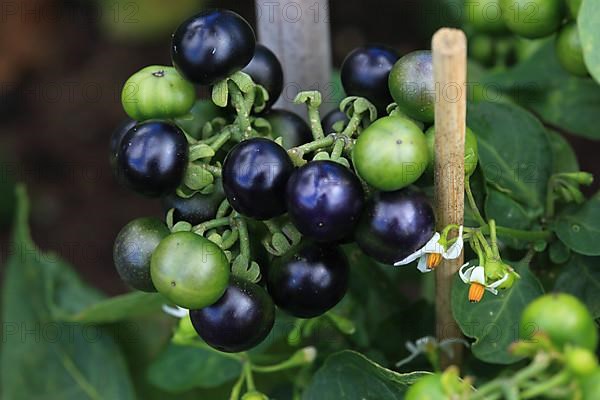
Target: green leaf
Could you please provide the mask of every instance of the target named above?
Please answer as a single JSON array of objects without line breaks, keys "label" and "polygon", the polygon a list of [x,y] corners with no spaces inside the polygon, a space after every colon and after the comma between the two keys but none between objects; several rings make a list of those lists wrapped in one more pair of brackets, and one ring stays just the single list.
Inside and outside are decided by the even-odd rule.
[{"label": "green leaf", "polygon": [[489,184],[508,195],[515,200],[541,213],[546,186],[552,167],[552,159],[550,153],[550,148],[544,127],[537,119],[520,107],[508,104],[501,104],[483,102],[470,105],[468,125],[477,135],[477,140],[479,148],[479,163]]},{"label": "green leaf", "polygon": [[154,293],[132,292],[127,294],[114,297],[95,303],[75,314],[65,314],[56,317],[60,320],[71,322],[102,324],[112,323],[120,321],[127,320],[140,316],[147,315],[160,310],[162,305],[167,302],[159,293]]},{"label": "green leaf", "polygon": [[502,291],[496,296],[486,291],[483,300],[479,303],[470,303],[468,299],[469,285],[462,282],[458,274],[455,279],[452,290],[452,308],[454,317],[465,335],[476,340],[472,345],[472,353],[479,359],[486,362],[497,364],[511,364],[521,359],[508,352],[508,347],[511,343],[519,338],[518,331],[518,325],[519,317],[526,306],[534,299],[543,294],[543,289],[540,283],[532,273],[527,265],[515,264],[514,268],[521,275],[521,279],[517,280],[512,288]]},{"label": "green leaf", "polygon": [[545,195],[547,183],[551,173],[552,163],[551,152],[545,129],[539,121],[524,109],[514,105],[484,102],[470,105],[468,117],[468,125],[477,134],[480,164],[487,182],[513,199],[539,213],[543,210],[543,200]]},{"label": "green leaf", "polygon": [[575,172],[579,171],[579,164],[574,150],[567,140],[560,134],[551,130],[547,130],[548,137],[551,147],[553,158],[553,173],[571,172]]},{"label": "green leaf", "polygon": [[487,89],[497,89],[510,96],[514,101],[538,115],[545,123],[562,128],[573,134],[593,139],[600,139],[600,131],[597,126],[598,112],[598,105],[600,101],[600,86],[592,79],[574,77],[563,69],[557,59],[553,41],[551,40],[531,57],[508,71],[501,73],[490,74],[480,81],[481,86]]},{"label": "green leaf", "polygon": [[241,363],[237,360],[219,352],[195,347],[181,346],[170,344],[148,370],[148,378],[152,384],[168,392],[184,392],[196,387],[209,388],[217,387],[238,377],[241,372]]},{"label": "green leaf", "polygon": [[73,311],[97,301],[101,297],[96,291],[86,288],[68,265],[54,255],[43,253],[32,242],[27,224],[29,207],[24,188],[18,187],[18,204],[12,241],[12,254],[8,262],[3,290],[3,340],[0,358],[1,371],[0,380],[0,398],[13,400],[46,399],[76,400],[87,399],[99,400],[104,399],[127,400],[136,398],[122,353],[106,329],[96,326],[71,323],[55,322],[52,318],[51,308]]},{"label": "green leaf", "polygon": [[329,356],[323,366],[317,371],[302,397],[303,400],[321,400],[325,399],[346,400],[362,400],[366,399],[389,400],[401,400],[409,386],[421,377],[427,374],[426,372],[415,372],[407,374],[400,374],[380,366],[359,353],[351,351],[343,351]]},{"label": "green leaf", "polygon": [[583,0],[577,21],[578,28],[583,50],[585,62],[591,75],[595,78],[597,82],[600,82],[600,3],[595,0]]},{"label": "green leaf", "polygon": [[[540,214],[533,213],[527,208],[511,198],[508,195],[490,187],[488,193],[485,203],[485,211],[486,215],[493,217],[498,225],[515,229],[528,230],[530,229],[534,220]],[[509,236],[499,235],[500,239],[509,246],[518,249],[527,248],[528,242],[521,241]]]},{"label": "green leaf", "polygon": [[554,291],[570,293],[583,301],[591,312],[594,318],[600,318],[600,282],[600,260],[599,258],[574,255],[570,260],[563,268],[556,281]]},{"label": "green leaf", "polygon": [[553,228],[559,239],[567,246],[574,251],[581,254],[589,256],[600,256],[600,217],[600,192],[579,207],[570,207],[560,214],[554,224]]}]

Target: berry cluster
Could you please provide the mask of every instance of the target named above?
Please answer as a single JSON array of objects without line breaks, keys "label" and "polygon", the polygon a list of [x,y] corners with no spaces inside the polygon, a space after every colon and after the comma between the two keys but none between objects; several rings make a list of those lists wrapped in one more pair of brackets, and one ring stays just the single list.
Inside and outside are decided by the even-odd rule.
[{"label": "berry cluster", "polygon": [[[470,47],[471,56],[485,66],[494,66],[502,68],[535,52],[543,42],[538,40],[556,34],[555,47],[558,60],[565,70],[574,76],[587,77],[589,73],[585,63],[576,20],[583,0],[466,0],[464,12],[466,23],[465,29],[471,32]],[[517,35],[517,40],[511,34]]]},{"label": "berry cluster", "polygon": [[[139,290],[160,292],[170,303],[188,310],[193,326],[207,344],[226,353],[251,349],[268,335],[274,323],[275,305],[293,316],[306,319],[323,315],[341,301],[349,285],[349,263],[340,246],[354,241],[373,260],[389,265],[427,252],[422,248],[441,236],[435,232],[435,214],[426,195],[412,184],[431,181],[435,129],[422,130],[433,122],[431,52],[418,51],[399,58],[393,50],[375,45],[352,51],[342,66],[342,82],[349,97],[321,120],[319,110],[321,95],[317,92],[301,92],[295,102],[307,104],[311,125],[295,114],[272,108],[283,89],[283,69],[274,54],[268,48],[256,44],[253,30],[243,18],[231,11],[209,10],[186,20],[172,36],[172,66],[149,66],[135,73],[123,87],[123,107],[131,119],[114,132],[111,142],[111,163],[118,181],[138,194],[161,198],[166,214],[166,223],[155,218],[137,218],[122,229],[116,240],[113,253],[117,270],[125,282]],[[467,175],[477,166],[476,138],[469,130],[466,148]],[[212,87],[212,102],[196,99],[196,84]],[[429,260],[426,270],[433,269],[442,256]]]}]

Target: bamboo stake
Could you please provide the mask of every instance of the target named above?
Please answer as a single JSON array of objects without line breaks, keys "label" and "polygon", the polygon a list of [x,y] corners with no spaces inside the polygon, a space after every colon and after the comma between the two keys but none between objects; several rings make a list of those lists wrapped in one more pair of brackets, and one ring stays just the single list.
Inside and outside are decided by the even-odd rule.
[{"label": "bamboo stake", "polygon": [[[435,199],[438,225],[440,229],[450,224],[462,225],[464,217],[464,149],[466,122],[466,109],[467,43],[465,34],[461,30],[442,28],[434,35],[432,43],[434,78],[436,85],[435,123],[436,134],[435,159]],[[462,334],[452,315],[451,304],[451,290],[453,281],[458,270],[463,263],[463,254],[457,260],[444,260],[436,270],[436,328],[438,340],[461,338]],[[454,358],[446,357],[442,359],[442,367],[459,363],[462,358],[462,345],[454,345]]]},{"label": "bamboo stake", "polygon": [[[319,90],[325,94],[331,91],[331,79],[332,63],[329,16],[329,0],[255,0],[256,7],[258,39],[275,53],[282,64],[284,71],[284,91],[275,106],[279,108],[284,108],[306,116],[306,106],[293,104],[293,100],[298,92],[309,90]],[[323,97],[323,112],[334,107],[330,99]]]}]

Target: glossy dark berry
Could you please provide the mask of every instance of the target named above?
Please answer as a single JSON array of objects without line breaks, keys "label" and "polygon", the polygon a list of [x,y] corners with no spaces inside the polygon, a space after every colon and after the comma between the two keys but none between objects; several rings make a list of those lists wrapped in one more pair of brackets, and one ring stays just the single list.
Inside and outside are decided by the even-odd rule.
[{"label": "glossy dark berry", "polygon": [[174,191],[181,184],[188,160],[188,143],[182,131],[175,126],[165,122],[157,121],[149,121],[137,125],[128,131],[121,141],[117,159],[119,181],[134,191],[150,197],[157,197]]},{"label": "glossy dark berry", "polygon": [[341,121],[345,122],[343,124],[344,127],[349,121],[349,119],[345,113],[338,109],[334,109],[327,114],[321,121],[323,129],[325,134],[335,133],[334,125]]},{"label": "glossy dark berry", "polygon": [[267,220],[283,214],[286,210],[285,199],[285,192],[286,184],[294,168],[293,164],[286,151],[274,141],[262,138],[253,138],[237,144],[230,152],[225,160],[222,171],[223,186],[226,196],[232,207],[242,215],[259,220]]},{"label": "glossy dark berry", "polygon": [[394,192],[378,192],[368,201],[355,233],[356,242],[365,254],[382,263],[392,264],[403,259],[422,247],[431,239],[435,232],[435,218],[433,209],[425,195],[413,189],[404,189]]},{"label": "glossy dark berry", "polygon": [[113,249],[113,260],[118,273],[123,281],[135,289],[147,292],[155,292],[156,290],[152,282],[150,271],[152,254],[162,239],[169,235],[170,231],[164,222],[156,218],[140,218],[132,221],[123,228],[116,237]]},{"label": "glossy dark berry", "polygon": [[313,138],[311,130],[309,126],[302,117],[292,112],[281,109],[272,109],[264,116],[271,125],[272,129],[272,137],[275,139],[282,136],[283,142],[283,147],[288,150],[306,143],[312,142]]},{"label": "glossy dark berry", "polygon": [[344,61],[341,68],[341,78],[344,89],[347,95],[364,97],[371,101],[379,110],[385,110],[385,107],[393,101],[389,92],[388,85],[388,79],[390,71],[399,58],[398,54],[392,49],[384,46],[374,45],[358,48],[351,52]]},{"label": "glossy dark berry", "polygon": [[128,118],[121,123],[113,132],[110,139],[109,146],[109,161],[111,168],[115,175],[117,175],[117,158],[119,149],[123,138],[131,128],[132,128],[138,123],[134,120]]},{"label": "glossy dark berry", "polygon": [[280,96],[283,90],[284,78],[282,66],[273,52],[269,49],[261,44],[257,44],[255,50],[253,58],[250,62],[242,71],[251,76],[255,83],[259,84],[265,88],[269,94],[269,99],[267,103],[266,109],[270,109]]},{"label": "glossy dark berry", "polygon": [[205,11],[187,20],[178,27],[173,36],[172,41],[171,53],[173,64],[184,77],[190,81],[202,85],[209,85],[214,84],[245,67],[253,57],[256,43],[254,32],[246,20],[236,13],[226,10],[213,9]]},{"label": "glossy dark berry", "polygon": [[185,198],[179,197],[176,193],[172,193],[162,198],[163,211],[167,212],[171,209],[175,209],[173,214],[174,222],[185,221],[195,225],[215,218],[219,206],[225,198],[225,195],[220,178],[214,181],[215,189],[212,193],[208,194],[198,193],[189,198]]},{"label": "glossy dark berry", "polygon": [[337,246],[309,243],[276,260],[270,269],[268,279],[268,291],[276,305],[293,316],[301,318],[312,318],[322,315],[337,304],[344,296],[347,290],[349,273],[348,262],[344,254]]},{"label": "glossy dark berry", "polygon": [[190,318],[195,329],[201,338],[210,346],[220,351],[231,353],[246,351],[256,346],[268,336],[274,324],[275,308],[273,302],[264,289],[257,285],[237,278],[232,278],[231,282],[224,294],[216,303],[203,309],[190,311]]},{"label": "glossy dark berry", "polygon": [[331,242],[341,240],[353,231],[362,211],[364,200],[364,192],[358,178],[349,170],[340,164],[330,161],[313,161],[296,170],[289,180],[286,193],[288,212],[293,223],[303,235],[316,240]]}]

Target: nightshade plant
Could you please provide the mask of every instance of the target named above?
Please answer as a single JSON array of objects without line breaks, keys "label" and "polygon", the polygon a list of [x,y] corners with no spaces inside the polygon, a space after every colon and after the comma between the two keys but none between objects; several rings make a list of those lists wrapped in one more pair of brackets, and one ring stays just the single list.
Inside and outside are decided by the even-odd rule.
[{"label": "nightshade plant", "polygon": [[[163,198],[165,221],[152,217],[133,220],[118,234],[114,248],[115,265],[124,282],[142,291],[104,300],[84,287],[64,264],[45,262],[37,251],[20,253],[10,261],[5,299],[5,318],[68,323],[102,325],[136,319],[144,329],[128,333],[152,344],[159,326],[139,319],[149,313],[175,323],[168,347],[154,360],[131,349],[131,366],[144,365],[145,371],[126,371],[112,335],[102,338],[102,354],[91,353],[89,359],[119,376],[104,386],[93,371],[70,371],[76,381],[68,398],[182,398],[275,399],[522,399],[555,398],[594,400],[600,397],[600,370],[597,361],[600,273],[600,197],[585,198],[581,187],[592,184],[593,176],[580,170],[573,150],[557,129],[598,137],[594,113],[585,109],[578,121],[559,113],[552,116],[549,104],[538,98],[529,103],[510,95],[535,74],[543,57],[550,69],[538,81],[550,92],[558,90],[552,74],[600,100],[600,90],[592,80],[567,76],[545,47],[510,71],[487,73],[473,65],[472,75],[502,90],[494,102],[483,99],[483,91],[470,92],[465,150],[465,225],[437,226],[433,206],[432,152],[434,141],[431,54],[425,50],[409,53],[387,67],[388,85],[382,85],[382,70],[357,61],[343,71],[355,94],[340,101],[335,122],[322,124],[322,95],[318,91],[300,92],[294,101],[308,107],[308,127],[282,111],[268,110],[279,95],[254,82],[271,80],[244,67],[258,48],[248,23],[235,13],[211,9],[184,22],[172,39],[173,67],[149,66],[133,75],[123,89],[123,106],[131,118],[112,134],[110,157],[117,180],[141,195]],[[25,350],[40,363],[82,366],[76,347],[59,341],[51,352],[16,345],[10,334],[2,356],[2,386],[3,398],[20,399],[43,394],[37,386],[17,388],[10,378],[27,369],[20,357]],[[456,259],[464,250],[467,261],[455,278],[452,296],[452,314],[467,339],[440,341],[433,338],[431,274],[446,259]],[[14,237],[14,249],[34,248],[26,225],[28,202],[21,188]],[[469,344],[471,356],[463,366],[443,369],[440,360],[457,343]],[[195,99],[193,84],[211,84],[211,100]],[[26,304],[15,294],[29,279],[36,289]],[[600,23],[600,5],[584,0],[583,5]],[[598,50],[586,56],[593,75],[600,59]],[[349,57],[377,57],[378,51],[366,47]],[[394,99],[382,115],[381,99]],[[53,379],[62,369],[48,372]]]}]

